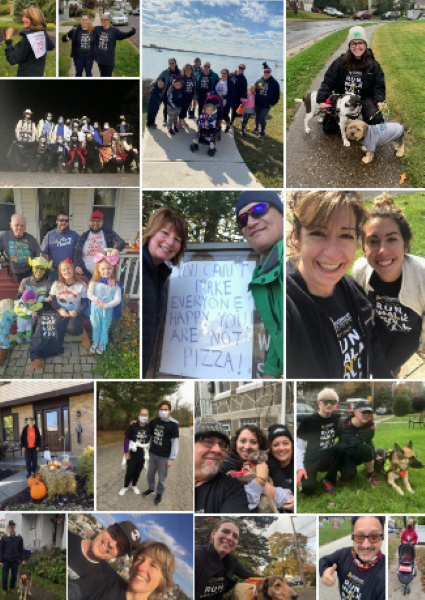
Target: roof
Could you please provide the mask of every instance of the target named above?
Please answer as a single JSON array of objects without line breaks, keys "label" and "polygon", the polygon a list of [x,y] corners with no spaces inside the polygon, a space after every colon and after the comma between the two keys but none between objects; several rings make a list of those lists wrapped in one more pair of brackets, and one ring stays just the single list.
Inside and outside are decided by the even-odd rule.
[{"label": "roof", "polygon": [[21,382],[11,382],[0,387],[0,407],[18,405],[24,402],[34,402],[41,401],[61,396],[70,396],[83,393],[94,392],[94,382],[78,383],[71,381],[42,381],[36,382],[32,380]]}]

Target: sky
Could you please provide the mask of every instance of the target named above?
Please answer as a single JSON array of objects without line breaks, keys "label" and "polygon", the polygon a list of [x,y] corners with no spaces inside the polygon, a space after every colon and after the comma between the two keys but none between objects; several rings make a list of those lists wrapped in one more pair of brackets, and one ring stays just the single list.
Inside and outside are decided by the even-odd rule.
[{"label": "sky", "polygon": [[95,518],[105,527],[118,521],[131,520],[138,528],[141,534],[141,541],[151,539],[165,543],[174,553],[176,564],[176,568],[173,579],[189,596],[193,597],[193,514],[148,514],[126,513],[116,513],[112,515],[103,513],[94,513]]},{"label": "sky", "polygon": [[[316,542],[316,516],[297,516],[293,518],[296,531],[301,534],[306,535],[309,539],[307,546],[309,548],[315,548]],[[285,533],[289,533],[293,534],[293,531],[289,516],[285,515],[286,516],[279,516],[275,522],[268,528],[266,535],[268,537],[275,532]]]},{"label": "sky", "polygon": [[218,53],[224,55],[276,59],[283,61],[283,0],[264,1],[260,0],[183,0],[179,1],[169,0],[142,0],[143,45],[154,44],[176,49]]},{"label": "sky", "polygon": [[178,394],[181,398],[182,403],[189,403],[193,408],[194,404],[194,381],[183,381],[181,384],[177,393],[170,396],[170,400],[173,406],[174,406],[175,401]]}]

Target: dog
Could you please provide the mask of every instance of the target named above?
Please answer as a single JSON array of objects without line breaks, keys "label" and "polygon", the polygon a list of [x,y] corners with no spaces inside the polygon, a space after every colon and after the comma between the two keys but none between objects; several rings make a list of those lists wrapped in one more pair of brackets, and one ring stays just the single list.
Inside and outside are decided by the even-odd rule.
[{"label": "dog", "polygon": [[362,149],[367,154],[361,159],[365,163],[369,163],[373,161],[376,147],[391,142],[395,149],[397,158],[401,158],[404,154],[404,133],[408,131],[408,127],[395,123],[389,122],[376,125],[369,125],[365,122],[360,120],[352,120],[346,123],[346,135],[349,140],[363,142]]},{"label": "dog", "polygon": [[27,594],[31,595],[31,590],[30,592],[32,580],[30,572],[22,572],[18,577],[18,596],[19,600],[26,600]]},{"label": "dog", "polygon": [[[362,105],[361,99],[353,94],[338,95],[333,93],[330,99],[331,103],[329,106],[339,126],[344,146],[349,147],[350,143],[347,138],[346,133],[346,125],[348,120],[358,118]],[[305,132],[310,134],[309,122],[313,116],[319,114],[317,121],[322,124],[324,117],[324,113],[317,102],[317,91],[308,93],[303,99],[295,99],[296,102],[303,102],[306,109],[306,115],[304,120]]]},{"label": "dog", "polygon": [[425,466],[417,459],[415,454],[412,450],[413,441],[409,441],[407,447],[401,448],[396,442],[393,449],[378,449],[377,454],[383,460],[375,460],[375,467],[383,471],[387,478],[388,484],[394,488],[400,495],[404,495],[403,490],[394,482],[400,477],[409,493],[415,493],[408,480],[408,472],[409,468],[419,469]]},{"label": "dog", "polygon": [[299,596],[296,592],[290,588],[285,578],[281,576],[268,576],[260,579],[254,583],[246,582],[236,584],[233,595],[233,600],[290,600],[294,600]]},{"label": "dog", "polygon": [[[226,474],[232,476],[244,483],[250,483],[256,476],[256,469],[255,465],[266,461],[268,457],[268,451],[258,450],[249,453],[247,461],[244,464],[244,470],[238,472],[234,471],[230,471]],[[272,499],[269,498],[263,493],[260,498],[260,502],[256,508],[251,512],[264,513],[277,513],[279,512],[275,503]],[[268,483],[273,484],[272,480],[268,477]],[[247,468],[251,469],[248,471],[245,469]]]}]

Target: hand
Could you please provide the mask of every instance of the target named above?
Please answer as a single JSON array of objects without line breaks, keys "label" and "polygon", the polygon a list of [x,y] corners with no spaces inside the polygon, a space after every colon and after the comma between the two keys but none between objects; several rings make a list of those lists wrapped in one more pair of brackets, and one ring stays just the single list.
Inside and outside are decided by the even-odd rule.
[{"label": "hand", "polygon": [[67,34],[66,35],[66,39],[68,42],[70,38],[69,38]]},{"label": "hand", "polygon": [[31,311],[31,315],[34,317],[37,316],[37,311]]},{"label": "hand", "polygon": [[22,142],[22,138],[18,138],[18,142]]},{"label": "hand", "polygon": [[131,424],[133,424],[137,422],[138,421],[135,420],[131,421],[130,425]]},{"label": "hand", "polygon": [[25,451],[27,449],[24,447],[22,447],[22,450]]},{"label": "hand", "polygon": [[36,447],[36,451],[39,451],[40,450],[39,446],[37,449]]},{"label": "hand", "polygon": [[10,40],[13,34],[13,27],[11,26],[9,26],[6,32],[6,40]]},{"label": "hand", "polygon": [[378,102],[377,105],[378,109],[381,110],[383,104],[382,102]]},{"label": "hand", "polygon": [[297,473],[297,485],[300,486],[302,485],[302,480],[303,478],[308,479],[307,474],[305,469],[299,469]]},{"label": "hand", "polygon": [[125,456],[125,457],[128,461],[130,458],[130,453],[126,453]]},{"label": "hand", "polygon": [[374,425],[369,428],[372,430],[376,430],[376,422]]},{"label": "hand", "polygon": [[378,455],[378,456],[375,457],[375,461],[379,461],[383,460],[383,457]]},{"label": "hand", "polygon": [[111,256],[115,256],[119,257],[120,255],[120,251],[117,249],[115,248],[111,250],[110,254]]},{"label": "hand", "polygon": [[77,26],[75,26],[74,25],[73,30],[76,30],[77,28]]},{"label": "hand", "polygon": [[267,463],[264,462],[257,465],[256,466],[256,475],[263,480],[263,484],[267,483],[269,471]]},{"label": "hand", "polygon": [[83,269],[81,267],[77,266],[76,268],[75,266],[75,271],[80,275],[84,274],[83,273]]},{"label": "hand", "polygon": [[77,313],[78,314],[76,310],[70,310],[72,311],[68,311],[69,316],[72,317],[77,317]]},{"label": "hand", "polygon": [[288,510],[293,510],[294,508],[294,496],[291,495],[289,500],[284,504],[280,507],[283,509]]},{"label": "hand", "polygon": [[275,105],[269,105],[269,107],[271,110],[274,106]]},{"label": "hand", "polygon": [[25,564],[25,560],[23,560],[21,564],[24,566]]},{"label": "hand", "polygon": [[0,563],[0,566],[3,567],[4,565],[4,563]]},{"label": "hand", "polygon": [[319,107],[322,111],[327,112],[331,112],[331,105],[326,103],[327,102],[322,102],[324,103],[319,103]]},{"label": "hand", "polygon": [[336,582],[336,577],[333,575],[337,568],[337,566],[335,562],[332,567],[327,568],[324,572],[321,578],[323,584],[329,587],[333,586]]},{"label": "hand", "polygon": [[99,300],[95,300],[95,303],[98,307],[103,308],[104,308],[104,306],[103,302]]},{"label": "hand", "polygon": [[167,469],[169,469],[171,467],[172,463],[172,461],[168,461],[167,464]]},{"label": "hand", "polygon": [[68,311],[65,310],[65,309],[61,309],[57,312],[59,312],[60,316],[64,317],[62,318],[67,318],[69,315]]}]

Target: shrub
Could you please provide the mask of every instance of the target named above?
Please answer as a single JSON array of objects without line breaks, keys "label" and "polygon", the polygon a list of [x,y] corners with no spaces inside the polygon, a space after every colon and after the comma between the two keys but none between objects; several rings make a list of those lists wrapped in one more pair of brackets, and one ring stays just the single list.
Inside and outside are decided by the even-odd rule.
[{"label": "shrub", "polygon": [[77,471],[85,480],[85,487],[88,494],[94,494],[94,448],[90,446],[84,450],[80,458],[78,458],[78,467]]},{"label": "shrub", "polygon": [[422,412],[425,408],[425,397],[414,397],[412,400],[412,407],[414,412]]},{"label": "shrub", "polygon": [[10,14],[10,10],[9,6],[0,6],[0,15],[8,15]]},{"label": "shrub", "polygon": [[401,394],[396,394],[394,399],[393,406],[393,411],[396,416],[403,416],[411,412],[411,401],[408,395],[400,393]]},{"label": "shrub", "polygon": [[26,567],[27,568],[36,575],[44,579],[50,580],[54,583],[66,584],[66,550],[59,548],[51,548],[43,547],[42,549],[36,550],[32,553],[30,560],[27,562]]}]

